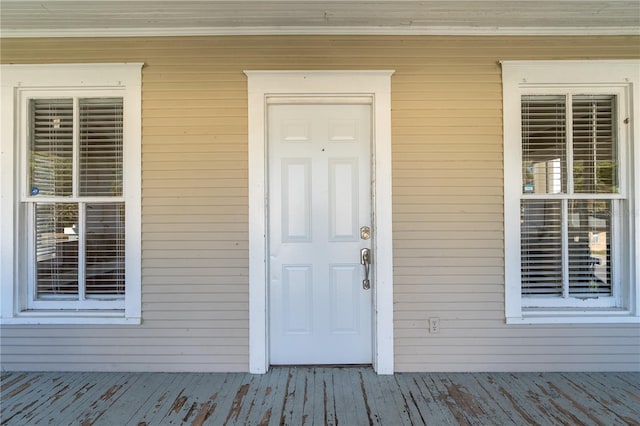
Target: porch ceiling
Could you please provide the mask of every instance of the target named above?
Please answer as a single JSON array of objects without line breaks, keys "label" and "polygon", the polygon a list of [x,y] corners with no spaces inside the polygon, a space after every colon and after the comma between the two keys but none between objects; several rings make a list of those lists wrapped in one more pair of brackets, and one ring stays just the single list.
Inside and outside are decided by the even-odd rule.
[{"label": "porch ceiling", "polygon": [[238,34],[466,34],[470,35],[495,34],[640,34],[640,2],[636,0],[611,0],[607,1],[571,0],[516,1],[510,0],[399,0],[393,1],[369,0],[182,0],[0,0],[0,37],[76,36],[199,35]]}]

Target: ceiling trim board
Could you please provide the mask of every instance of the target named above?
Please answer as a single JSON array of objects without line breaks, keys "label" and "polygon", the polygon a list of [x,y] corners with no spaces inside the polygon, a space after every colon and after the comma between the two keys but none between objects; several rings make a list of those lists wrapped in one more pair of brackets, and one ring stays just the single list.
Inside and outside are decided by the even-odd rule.
[{"label": "ceiling trim board", "polygon": [[210,27],[160,28],[109,28],[99,29],[93,28],[24,30],[0,28],[0,38],[51,38],[74,37],[128,37],[169,36],[220,36],[243,35],[446,35],[469,36],[505,36],[510,35],[533,36],[582,36],[613,35],[640,35],[640,27],[482,27],[462,26],[458,27],[446,26],[438,27],[434,26],[424,27],[415,26],[407,27],[369,27],[365,26],[353,27],[320,27],[289,26],[285,27]]}]

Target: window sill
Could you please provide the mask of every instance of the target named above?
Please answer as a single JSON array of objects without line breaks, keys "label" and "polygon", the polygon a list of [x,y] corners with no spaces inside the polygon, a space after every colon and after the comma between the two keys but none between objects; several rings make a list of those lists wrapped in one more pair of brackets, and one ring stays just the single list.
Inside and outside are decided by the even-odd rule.
[{"label": "window sill", "polygon": [[528,309],[523,312],[521,317],[506,317],[506,324],[611,324],[640,323],[640,316],[634,315],[629,310],[617,309],[593,309],[589,310],[571,309],[560,310],[558,309]]},{"label": "window sill", "polygon": [[12,317],[4,318],[0,318],[0,325],[58,325],[91,324],[98,325],[102,324],[115,325],[141,325],[141,317],[125,317],[124,311],[72,311],[24,311]]}]

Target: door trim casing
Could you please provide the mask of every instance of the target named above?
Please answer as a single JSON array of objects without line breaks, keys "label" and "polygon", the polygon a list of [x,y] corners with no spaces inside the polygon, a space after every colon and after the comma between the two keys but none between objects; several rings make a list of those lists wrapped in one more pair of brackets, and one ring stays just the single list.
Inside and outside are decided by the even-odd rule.
[{"label": "door trim casing", "polygon": [[372,287],[373,293],[373,365],[378,374],[394,374],[393,309],[392,195],[391,160],[391,77],[393,70],[335,71],[252,71],[244,71],[248,78],[248,148],[249,210],[249,372],[256,374],[266,373],[269,367],[268,304],[268,240],[267,219],[268,203],[266,113],[269,100],[281,97],[316,97],[320,100],[327,97],[352,98],[370,97],[372,106],[372,202],[373,220],[372,245],[374,262],[372,266],[375,282]]}]

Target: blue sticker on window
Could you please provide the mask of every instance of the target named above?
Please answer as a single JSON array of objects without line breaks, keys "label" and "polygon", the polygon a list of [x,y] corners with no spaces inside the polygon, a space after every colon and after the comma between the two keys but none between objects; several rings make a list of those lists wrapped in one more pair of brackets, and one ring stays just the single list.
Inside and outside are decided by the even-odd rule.
[{"label": "blue sticker on window", "polygon": [[38,187],[32,187],[31,190],[31,195],[33,196],[38,195],[40,191]]}]

